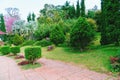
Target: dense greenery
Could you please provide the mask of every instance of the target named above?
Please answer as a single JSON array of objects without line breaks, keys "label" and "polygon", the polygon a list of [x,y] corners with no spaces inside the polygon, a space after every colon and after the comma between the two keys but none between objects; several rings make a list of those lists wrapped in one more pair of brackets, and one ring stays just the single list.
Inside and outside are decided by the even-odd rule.
[{"label": "dense greenery", "polygon": [[25,57],[29,62],[33,63],[38,59],[41,57],[41,47],[39,46],[40,47],[36,46],[35,46],[33,47],[27,47],[24,52],[25,52]]},{"label": "dense greenery", "polygon": [[10,53],[10,47],[8,46],[2,46],[1,49],[1,53],[4,55],[6,55]]},{"label": "dense greenery", "polygon": [[14,53],[12,54],[17,55],[17,53],[20,53],[20,47],[19,46],[15,46],[10,48],[11,53]]},{"label": "dense greenery", "polygon": [[50,34],[50,40],[56,45],[57,45],[64,42],[65,41],[65,37],[63,32],[59,25],[55,25]]},{"label": "dense greenery", "polygon": [[116,43],[114,44],[119,45],[120,34],[119,36],[120,32],[120,25],[119,27],[120,23],[120,15],[119,17],[120,13],[120,1],[118,0],[101,0],[102,18],[101,16],[102,20],[102,26],[101,30],[102,28],[101,33],[101,44],[104,45],[112,43]]},{"label": "dense greenery", "polygon": [[81,50],[84,50],[86,46],[88,46],[89,43],[93,40],[95,33],[95,32],[92,25],[89,24],[89,22],[87,22],[86,18],[84,18],[80,17],[72,29],[70,35],[70,42],[71,46],[77,48]]}]

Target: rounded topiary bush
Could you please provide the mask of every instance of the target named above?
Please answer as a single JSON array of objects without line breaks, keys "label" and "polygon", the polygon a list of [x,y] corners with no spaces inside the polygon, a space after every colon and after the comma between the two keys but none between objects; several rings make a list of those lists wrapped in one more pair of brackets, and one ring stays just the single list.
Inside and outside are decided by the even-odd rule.
[{"label": "rounded topiary bush", "polygon": [[50,34],[50,40],[56,45],[63,43],[64,43],[65,39],[65,36],[62,30],[59,25],[55,25]]},{"label": "rounded topiary bush", "polygon": [[44,39],[43,40],[35,42],[34,45],[38,46],[42,46],[43,47],[48,46],[52,44],[53,43],[48,40]]},{"label": "rounded topiary bush", "polygon": [[23,43],[24,40],[22,36],[20,36],[17,34],[16,34],[11,38],[13,39],[11,39],[13,44],[15,45],[19,45]]},{"label": "rounded topiary bush", "polygon": [[70,33],[70,42],[71,46],[81,50],[81,51],[85,49],[85,47],[89,45],[89,43],[94,39],[95,33],[95,29],[94,31],[93,26],[91,26],[87,20],[85,19],[87,18],[80,17],[72,29]]},{"label": "rounded topiary bush", "polygon": [[10,47],[8,46],[2,46],[1,49],[1,53],[4,55],[6,55],[10,53]]},{"label": "rounded topiary bush", "polygon": [[25,52],[24,50],[25,54],[25,58],[30,62],[33,63],[38,59],[41,57],[41,47],[39,46],[35,46],[33,47],[29,47],[25,48]]},{"label": "rounded topiary bush", "polygon": [[14,55],[17,55],[17,53],[20,53],[20,47],[18,46],[13,46],[15,47],[11,47],[10,50]]}]

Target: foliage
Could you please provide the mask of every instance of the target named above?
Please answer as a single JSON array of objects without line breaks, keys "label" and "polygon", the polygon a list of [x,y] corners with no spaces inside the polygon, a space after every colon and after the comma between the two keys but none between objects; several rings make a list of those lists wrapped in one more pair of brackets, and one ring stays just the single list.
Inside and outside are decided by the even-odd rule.
[{"label": "foliage", "polygon": [[120,35],[119,36],[120,32],[120,26],[119,28],[120,22],[120,15],[119,17],[120,13],[120,4],[119,6],[120,2],[119,0],[101,0],[101,4],[102,14],[101,19],[102,17],[102,26],[101,30],[102,28],[101,33],[101,44],[104,45],[114,43],[118,45],[119,45]]},{"label": "foliage", "polygon": [[95,11],[91,10],[88,10],[87,17],[90,18],[94,19],[95,17]]},{"label": "foliage", "polygon": [[52,44],[53,43],[48,40],[44,39],[43,40],[35,42],[34,45],[38,46],[42,46],[43,47],[48,46]]},{"label": "foliage", "polygon": [[50,40],[56,45],[57,45],[64,42],[65,38],[64,34],[62,30],[59,25],[54,25],[56,26],[52,26],[54,27],[51,32],[50,35]]},{"label": "foliage", "polygon": [[[5,24],[3,14],[0,14],[0,29],[2,32],[6,32]],[[6,38],[6,35],[2,35],[1,38],[2,40],[2,37],[5,42]]]},{"label": "foliage", "polygon": [[12,38],[11,40],[14,45],[18,45],[22,44],[24,40],[22,36],[20,36],[17,34],[15,34]]},{"label": "foliage", "polygon": [[85,17],[85,0],[81,0],[81,17]]},{"label": "foliage", "polygon": [[80,7],[79,0],[77,0],[76,9],[76,17],[78,18],[80,15]]},{"label": "foliage", "polygon": [[33,21],[35,21],[35,14],[33,13],[31,14],[30,12],[28,16],[27,15],[27,20],[28,22]]},{"label": "foliage", "polygon": [[11,47],[10,50],[14,55],[18,55],[16,54],[20,52],[20,47],[18,46],[13,46],[15,47]]},{"label": "foliage", "polygon": [[97,25],[95,20],[90,18],[87,19],[87,20],[90,25],[90,27],[91,25],[96,32],[97,30]]},{"label": "foliage", "polygon": [[27,46],[32,45],[36,42],[33,40],[28,40],[24,41],[21,45],[22,46]]},{"label": "foliage", "polygon": [[91,27],[88,21],[87,23],[87,20],[84,18],[80,17],[72,29],[70,35],[70,43],[72,47],[75,47],[81,50],[82,52],[83,48],[84,50],[87,45],[88,47],[88,45],[93,39],[95,35],[95,32],[92,25]]},{"label": "foliage", "polygon": [[30,47],[26,48],[25,49],[24,53],[25,51],[25,57],[29,62],[33,63],[38,59],[41,57],[41,47],[35,46],[34,47]]},{"label": "foliage", "polygon": [[1,53],[4,55],[6,55],[10,53],[10,47],[8,46],[2,46],[1,49]]},{"label": "foliage", "polygon": [[120,50],[118,50],[117,54],[119,54],[113,57],[110,57],[111,66],[114,71],[116,72],[120,72]]},{"label": "foliage", "polygon": [[36,30],[34,34],[37,40],[41,40],[42,39],[50,36],[50,34],[52,27],[48,25],[42,24],[44,25],[40,25]]}]

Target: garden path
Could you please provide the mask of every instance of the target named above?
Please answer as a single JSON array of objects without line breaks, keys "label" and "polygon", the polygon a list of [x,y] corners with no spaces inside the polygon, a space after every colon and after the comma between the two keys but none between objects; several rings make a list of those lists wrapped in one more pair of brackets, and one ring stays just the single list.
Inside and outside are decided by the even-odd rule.
[{"label": "garden path", "polygon": [[39,59],[38,62],[42,63],[42,67],[34,69],[24,70],[20,69],[20,68],[13,59],[3,56],[0,56],[0,80],[116,80],[118,79],[113,79],[113,78],[105,74],[103,74],[92,71],[85,69],[79,68],[75,66],[61,62],[47,59],[43,58]]}]

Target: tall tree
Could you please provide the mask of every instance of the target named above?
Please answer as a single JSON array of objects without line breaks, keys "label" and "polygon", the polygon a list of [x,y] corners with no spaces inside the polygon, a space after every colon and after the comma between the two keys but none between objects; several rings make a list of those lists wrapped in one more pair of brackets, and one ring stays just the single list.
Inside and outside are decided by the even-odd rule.
[{"label": "tall tree", "polygon": [[0,30],[4,32],[6,32],[4,20],[3,14],[0,14]]},{"label": "tall tree", "polygon": [[101,0],[101,6],[102,12],[101,17],[102,15],[101,19],[102,17],[102,23],[101,38],[101,44],[104,45],[112,43],[115,43],[119,45],[120,35],[119,36],[120,32],[120,26],[119,28],[120,22],[120,15],[119,17],[120,13],[120,1],[118,0]]},{"label": "tall tree", "polygon": [[30,22],[32,20],[31,13],[29,13],[29,15],[27,17],[27,21]]},{"label": "tall tree", "polygon": [[84,17],[85,17],[85,0],[81,0],[81,16]]},{"label": "tall tree", "polygon": [[35,21],[35,17],[36,17],[34,13],[32,13],[32,21]]},{"label": "tall tree", "polygon": [[80,15],[80,7],[79,0],[78,0],[76,6],[76,17],[79,17]]}]

